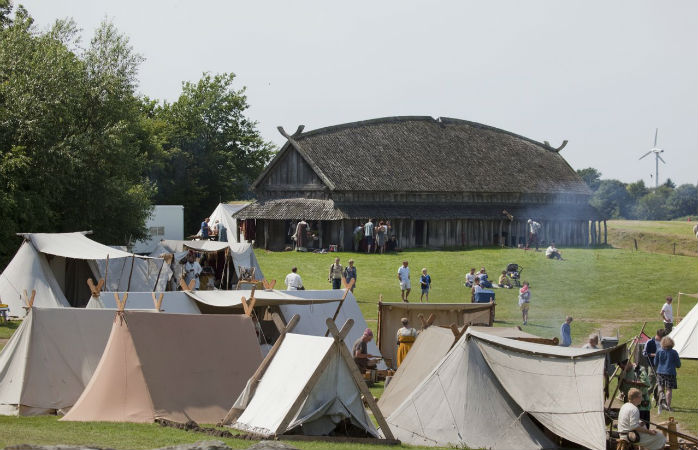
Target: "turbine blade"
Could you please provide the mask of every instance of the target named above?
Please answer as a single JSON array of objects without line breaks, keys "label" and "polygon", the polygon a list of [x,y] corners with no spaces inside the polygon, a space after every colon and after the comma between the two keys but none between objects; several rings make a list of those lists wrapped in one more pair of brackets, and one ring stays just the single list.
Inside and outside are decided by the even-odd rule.
[{"label": "turbine blade", "polygon": [[665,165],[666,163],[661,156],[658,155],[660,154],[657,154],[657,158],[663,162]]},{"label": "turbine blade", "polygon": [[654,145],[655,149],[657,145],[657,138],[658,132],[658,128],[656,128],[654,141]]},{"label": "turbine blade", "polygon": [[648,152],[639,158],[640,160],[649,155],[653,152],[651,151]]}]

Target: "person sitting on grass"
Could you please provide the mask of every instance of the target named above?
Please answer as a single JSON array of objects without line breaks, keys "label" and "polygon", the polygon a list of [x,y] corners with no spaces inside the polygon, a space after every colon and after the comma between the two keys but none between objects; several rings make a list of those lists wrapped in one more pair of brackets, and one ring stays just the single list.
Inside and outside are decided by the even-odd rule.
[{"label": "person sitting on grass", "polygon": [[465,276],[466,280],[465,285],[467,287],[473,287],[475,279],[477,275],[475,272],[476,270],[475,268],[471,268],[469,274],[468,272]]},{"label": "person sitting on grass", "polygon": [[488,280],[488,276],[484,267],[482,267],[478,276],[480,279],[480,285],[484,288],[492,288],[492,283]]},{"label": "person sitting on grass", "polygon": [[512,285],[507,275],[507,271],[502,271],[498,281],[498,285],[500,288],[504,288],[511,289]]},{"label": "person sitting on grass", "polygon": [[555,242],[551,242],[550,246],[546,249],[546,257],[549,259],[554,259],[563,260],[559,251],[555,246]]},{"label": "person sitting on grass", "polygon": [[642,394],[640,390],[632,387],[628,392],[628,402],[621,407],[618,417],[618,431],[623,439],[629,441],[628,437],[628,433],[632,431],[638,434],[639,438],[638,445],[648,450],[659,450],[664,448],[666,440],[662,433],[657,433],[657,430],[649,430],[640,422],[640,412],[638,408],[642,401]]}]

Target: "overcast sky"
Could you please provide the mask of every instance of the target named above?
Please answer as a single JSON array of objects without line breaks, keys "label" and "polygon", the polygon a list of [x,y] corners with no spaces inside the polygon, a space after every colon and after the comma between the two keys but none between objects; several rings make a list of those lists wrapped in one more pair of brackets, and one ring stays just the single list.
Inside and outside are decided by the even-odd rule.
[{"label": "overcast sky", "polygon": [[660,183],[670,176],[677,184],[698,182],[698,2],[694,0],[650,1],[518,1],[279,1],[72,1],[24,0],[25,5],[40,27],[47,27],[57,18],[73,17],[84,32],[84,42],[88,43],[96,26],[107,16],[129,38],[135,50],[147,58],[140,71],[140,92],[153,98],[176,100],[183,80],[197,81],[203,72],[235,72],[239,87],[246,86],[250,108],[247,115],[258,122],[263,137],[281,146],[284,141],[275,128],[282,124],[290,133],[301,123],[308,129],[354,121],[396,115],[424,115],[460,118],[499,127],[556,146],[566,138],[570,144],[561,152],[574,169],[596,167],[605,177],[630,182],[641,178],[653,186],[654,158],[637,159],[651,148],[656,127],[666,165],[660,164]]}]

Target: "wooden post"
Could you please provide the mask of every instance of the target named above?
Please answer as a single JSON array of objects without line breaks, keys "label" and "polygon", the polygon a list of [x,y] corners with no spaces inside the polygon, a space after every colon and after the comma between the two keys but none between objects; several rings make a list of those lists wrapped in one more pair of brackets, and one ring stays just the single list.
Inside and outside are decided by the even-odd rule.
[{"label": "wooden post", "polygon": [[345,247],[344,240],[345,234],[344,225],[344,221],[340,220],[339,222],[338,220],[339,228],[339,240],[338,251],[341,250],[343,251]]},{"label": "wooden post", "polygon": [[108,275],[109,263],[109,255],[107,255],[106,260],[105,270],[104,281],[104,286],[106,286],[107,279]]},{"label": "wooden post", "polygon": [[100,294],[100,292],[105,282],[103,278],[99,280],[97,285],[95,285],[91,278],[87,278],[87,283],[90,289],[92,297],[99,298]]},{"label": "wooden post", "polygon": [[126,292],[130,291],[130,287],[132,275],[135,263],[135,253],[132,257],[132,264],[129,275],[127,287]]},{"label": "wooden post", "polygon": [[[248,398],[251,400],[261,379],[284,340],[287,334],[291,332],[295,327],[300,319],[299,315],[295,314],[291,319],[287,325],[281,330],[280,335],[260,365],[250,379],[249,382],[250,389]],[[233,406],[222,420],[217,424],[220,426],[229,424],[237,420],[244,411],[244,409],[238,409]]]},{"label": "wooden post", "polygon": [[269,221],[265,219],[264,224],[264,247],[265,249],[269,249]]},{"label": "wooden post", "polygon": [[32,289],[31,297],[29,297],[26,290],[23,290],[24,299],[25,303],[26,306],[23,307],[27,312],[32,309],[34,301],[35,301],[36,290]]},{"label": "wooden post", "polygon": [[159,312],[162,312],[161,307],[164,295],[164,293],[160,293],[158,297],[156,299],[156,295],[155,292],[151,293],[154,304],[155,309]]},{"label": "wooden post", "polygon": [[153,289],[153,291],[154,293],[157,289],[158,284],[161,273],[164,266],[166,262],[164,258],[163,257],[163,261],[159,270],[158,273]]},{"label": "wooden post", "polygon": [[469,327],[473,323],[471,322],[467,323],[469,324],[465,324],[463,328],[459,331],[456,325],[454,324],[450,325],[451,330],[454,335],[454,339],[450,347],[449,346],[449,350],[453,348],[465,333]]},{"label": "wooden post", "polygon": [[607,228],[607,220],[605,219],[603,220],[604,232],[604,245],[606,245],[608,244],[607,239],[607,233],[608,235]]},{"label": "wooden post", "polygon": [[[361,374],[348,349],[344,342],[344,339],[353,325],[353,320],[349,318],[340,331],[338,330],[335,324],[331,319],[327,319],[326,323],[335,340],[335,344],[350,370],[352,376],[357,386],[363,395],[367,403],[386,439],[393,440],[395,439],[385,419],[377,405]],[[295,408],[291,413],[295,414]]]},{"label": "wooden post", "polygon": [[[344,286],[345,291],[332,318],[333,323],[336,319],[343,305],[343,303],[351,289],[355,283],[355,279],[352,279],[348,284],[345,279],[342,275],[342,283]],[[329,336],[330,330],[328,329],[325,334],[325,337]]]}]

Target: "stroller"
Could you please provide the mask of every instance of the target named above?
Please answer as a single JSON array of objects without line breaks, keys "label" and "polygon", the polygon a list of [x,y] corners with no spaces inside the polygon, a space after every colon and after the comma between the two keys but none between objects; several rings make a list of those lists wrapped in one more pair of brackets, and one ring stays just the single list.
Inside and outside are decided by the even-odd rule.
[{"label": "stroller", "polygon": [[515,263],[507,264],[506,270],[507,276],[512,279],[515,287],[521,287],[520,279],[521,277],[521,272],[523,271],[523,267]]}]

